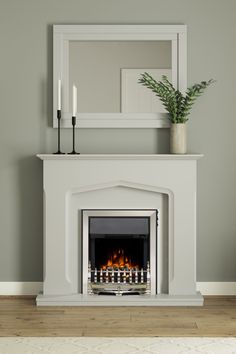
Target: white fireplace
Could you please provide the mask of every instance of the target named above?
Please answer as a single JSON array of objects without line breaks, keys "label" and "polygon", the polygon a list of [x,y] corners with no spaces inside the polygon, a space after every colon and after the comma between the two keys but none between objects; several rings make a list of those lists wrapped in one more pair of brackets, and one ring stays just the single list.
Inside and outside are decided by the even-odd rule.
[{"label": "white fireplace", "polygon": [[203,155],[37,155],[43,161],[44,179],[44,270],[43,293],[37,296],[37,305],[123,306],[203,305],[202,295],[196,291],[196,188],[197,160]]}]

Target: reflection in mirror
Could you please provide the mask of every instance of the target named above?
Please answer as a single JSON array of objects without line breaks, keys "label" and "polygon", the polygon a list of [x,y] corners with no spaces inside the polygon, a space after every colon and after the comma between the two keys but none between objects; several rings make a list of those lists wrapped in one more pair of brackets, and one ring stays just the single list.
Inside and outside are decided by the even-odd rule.
[{"label": "reflection in mirror", "polygon": [[[154,94],[137,82],[141,72],[148,71],[155,79],[159,80],[163,74],[168,76],[171,81],[171,62],[172,58],[171,47],[171,41],[164,40],[160,41],[77,41],[69,41],[69,87],[71,91],[73,83],[78,87],[78,112],[85,113],[108,113],[131,112],[165,112],[159,100]],[[68,97],[72,97],[72,92],[70,92]],[[72,102],[70,102],[70,111],[72,108]]]}]

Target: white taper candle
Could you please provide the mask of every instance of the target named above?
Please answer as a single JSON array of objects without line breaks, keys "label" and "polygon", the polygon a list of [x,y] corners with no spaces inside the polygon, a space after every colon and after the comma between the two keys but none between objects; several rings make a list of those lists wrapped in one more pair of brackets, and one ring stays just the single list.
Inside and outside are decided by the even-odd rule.
[{"label": "white taper candle", "polygon": [[61,79],[59,79],[58,82],[58,103],[57,101],[58,104],[57,109],[60,110],[61,110]]},{"label": "white taper candle", "polygon": [[74,116],[75,118],[77,111],[77,88],[74,84],[73,86],[73,105],[72,116]]}]

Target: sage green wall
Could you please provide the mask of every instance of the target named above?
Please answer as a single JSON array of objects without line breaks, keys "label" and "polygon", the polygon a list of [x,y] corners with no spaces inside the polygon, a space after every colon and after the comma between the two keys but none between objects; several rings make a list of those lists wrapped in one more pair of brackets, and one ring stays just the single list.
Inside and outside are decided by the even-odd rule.
[{"label": "sage green wall", "polygon": [[[52,105],[52,24],[178,24],[188,24],[188,84],[214,77],[218,82],[196,103],[188,125],[189,151],[205,153],[205,158],[199,161],[198,180],[198,239],[197,243],[198,281],[236,281],[236,187],[236,141],[235,137],[236,125],[235,109],[236,95],[235,85],[236,79],[236,50],[235,43],[236,27],[235,23],[236,1],[230,0],[145,0],[0,0],[0,144],[1,167],[0,183],[0,281],[42,281],[42,166],[40,161],[35,158],[35,153],[50,153],[56,149],[56,130],[51,129]],[[84,153],[152,153],[168,151],[168,130],[131,130],[81,130],[77,132],[80,151]],[[71,131],[66,129],[63,133],[63,148],[66,152],[71,149]]]}]

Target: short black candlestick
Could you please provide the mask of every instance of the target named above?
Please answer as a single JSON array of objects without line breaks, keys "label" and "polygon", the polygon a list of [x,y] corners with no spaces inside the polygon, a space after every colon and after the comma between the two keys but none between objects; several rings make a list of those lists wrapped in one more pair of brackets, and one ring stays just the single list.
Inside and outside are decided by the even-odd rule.
[{"label": "short black candlestick", "polygon": [[61,153],[60,146],[60,126],[61,114],[61,110],[57,110],[57,114],[58,126],[58,151],[55,153],[53,154],[66,154],[62,152]]},{"label": "short black candlestick", "polygon": [[72,116],[72,120],[73,136],[73,148],[71,153],[68,154],[79,154],[81,153],[77,153],[75,150],[75,131],[76,121],[76,117],[74,116]]}]

